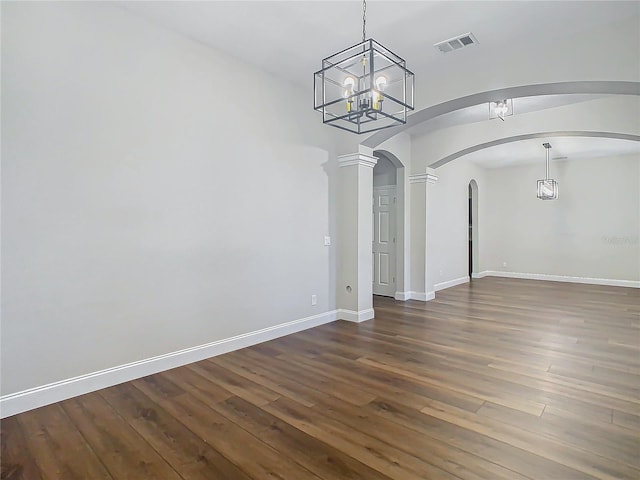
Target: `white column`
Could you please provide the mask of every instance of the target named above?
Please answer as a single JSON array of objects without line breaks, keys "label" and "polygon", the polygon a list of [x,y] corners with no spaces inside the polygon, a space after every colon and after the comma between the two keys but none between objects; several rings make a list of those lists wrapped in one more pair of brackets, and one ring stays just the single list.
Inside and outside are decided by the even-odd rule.
[{"label": "white column", "polygon": [[428,209],[433,187],[438,178],[431,169],[426,173],[409,176],[410,192],[410,263],[411,267],[409,295],[411,299],[426,301],[436,298],[433,289],[433,279],[429,279],[428,222]]},{"label": "white column", "polygon": [[372,294],[373,270],[372,242],[373,238],[373,168],[377,162],[370,149],[360,146],[359,152],[338,157],[339,175],[337,214],[337,227],[338,241],[337,292],[338,318],[356,322],[368,320],[374,317]]}]

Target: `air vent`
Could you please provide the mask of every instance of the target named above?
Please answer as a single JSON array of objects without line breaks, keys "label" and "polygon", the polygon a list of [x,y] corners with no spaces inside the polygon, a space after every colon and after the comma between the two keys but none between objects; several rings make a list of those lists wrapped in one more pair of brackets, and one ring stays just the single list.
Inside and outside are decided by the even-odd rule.
[{"label": "air vent", "polygon": [[442,53],[447,53],[452,51],[461,49],[468,46],[475,45],[479,43],[473,34],[469,32],[441,42],[435,44],[434,47]]}]

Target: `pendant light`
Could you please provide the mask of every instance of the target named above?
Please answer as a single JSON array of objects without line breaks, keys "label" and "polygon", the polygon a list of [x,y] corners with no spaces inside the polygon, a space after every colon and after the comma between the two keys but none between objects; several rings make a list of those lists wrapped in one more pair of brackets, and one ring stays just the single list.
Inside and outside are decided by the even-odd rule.
[{"label": "pendant light", "polygon": [[489,103],[489,119],[493,119],[497,118],[504,121],[506,116],[510,116],[513,115],[513,99],[506,99],[504,100],[495,101]]},{"label": "pendant light", "polygon": [[323,114],[323,123],[358,134],[370,132],[399,125],[406,124],[408,112],[414,109],[414,74],[406,68],[406,61],[372,39],[366,39],[366,0],[363,0],[362,41],[322,60],[322,69],[314,73],[314,108]]},{"label": "pendant light", "polygon": [[558,198],[558,183],[554,180],[549,178],[549,156],[551,147],[550,143],[543,143],[543,146],[546,150],[546,172],[545,179],[539,180],[537,182],[537,198],[545,200],[552,200]]}]

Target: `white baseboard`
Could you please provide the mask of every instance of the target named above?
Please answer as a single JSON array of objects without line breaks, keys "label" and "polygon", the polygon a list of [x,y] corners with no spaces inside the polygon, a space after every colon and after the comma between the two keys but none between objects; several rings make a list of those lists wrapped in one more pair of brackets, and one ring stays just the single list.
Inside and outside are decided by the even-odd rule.
[{"label": "white baseboard", "polygon": [[486,277],[490,273],[487,271],[481,271],[483,272],[476,273],[472,273],[471,277],[477,279]]},{"label": "white baseboard", "polygon": [[490,276],[508,278],[513,278],[550,281],[576,283],[610,286],[616,286],[636,288],[640,288],[640,281],[609,279],[596,278],[540,274],[494,271],[485,271],[486,276]]},{"label": "white baseboard", "polygon": [[0,419],[10,416],[80,395],[188,364],[260,343],[337,320],[339,311],[334,310],[225,339],[177,351],[57,382],[0,397]]},{"label": "white baseboard", "polygon": [[365,310],[357,311],[342,309],[337,310],[337,318],[342,320],[359,323],[374,318],[374,309],[367,309]]},{"label": "white baseboard", "polygon": [[410,293],[412,292],[395,292],[394,299],[395,297],[395,300],[405,301],[410,299],[411,298]]},{"label": "white baseboard", "polygon": [[435,297],[435,291],[429,292],[418,292],[413,291],[409,292],[406,292],[410,295],[408,299],[412,299],[426,302],[427,301],[433,300]]},{"label": "white baseboard", "polygon": [[434,289],[436,292],[451,287],[469,282],[469,278],[470,277],[466,276],[465,277],[461,277],[456,279],[440,283],[434,285]]}]

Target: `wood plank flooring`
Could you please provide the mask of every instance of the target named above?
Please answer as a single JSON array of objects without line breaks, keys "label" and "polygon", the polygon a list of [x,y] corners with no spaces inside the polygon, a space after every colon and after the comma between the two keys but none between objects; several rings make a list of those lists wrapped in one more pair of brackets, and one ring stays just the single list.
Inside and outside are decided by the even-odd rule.
[{"label": "wood plank flooring", "polygon": [[341,321],[7,418],[2,421],[1,480],[70,479],[289,479],[400,479],[506,479],[640,479],[640,289],[492,278],[485,278],[439,292],[435,300],[427,303],[375,298],[376,319],[358,325]]}]

